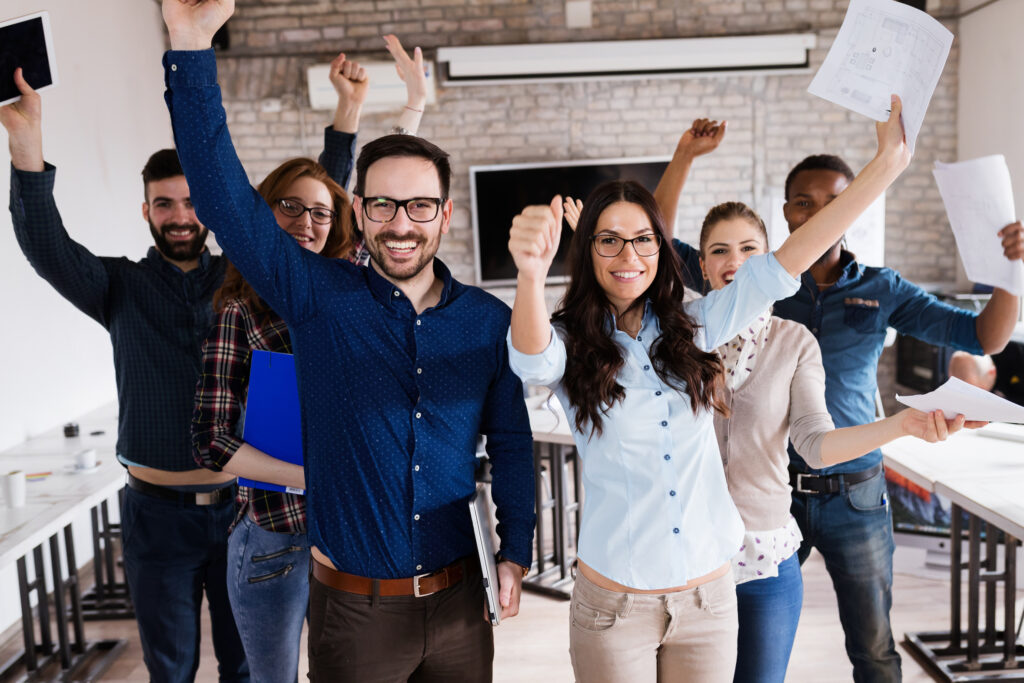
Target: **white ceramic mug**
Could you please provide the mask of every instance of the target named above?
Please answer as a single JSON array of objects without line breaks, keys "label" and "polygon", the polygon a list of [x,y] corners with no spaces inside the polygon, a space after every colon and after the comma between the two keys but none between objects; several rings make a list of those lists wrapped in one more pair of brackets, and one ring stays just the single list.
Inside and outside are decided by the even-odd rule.
[{"label": "white ceramic mug", "polygon": [[97,463],[97,455],[95,449],[85,449],[75,453],[75,465],[78,470],[86,470],[94,468]]},{"label": "white ceramic mug", "polygon": [[3,493],[6,504],[8,508],[15,508],[24,506],[26,501],[26,475],[24,471],[20,470],[15,470],[3,475],[2,474]]}]

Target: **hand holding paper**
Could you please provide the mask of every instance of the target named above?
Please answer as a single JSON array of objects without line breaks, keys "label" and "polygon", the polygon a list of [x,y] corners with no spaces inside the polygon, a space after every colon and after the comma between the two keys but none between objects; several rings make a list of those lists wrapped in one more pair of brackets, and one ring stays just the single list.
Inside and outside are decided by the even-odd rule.
[{"label": "hand holding paper", "polygon": [[973,386],[953,376],[940,387],[929,393],[913,396],[896,396],[897,401],[905,405],[926,412],[942,410],[947,419],[952,419],[961,414],[969,421],[1024,423],[1024,408],[984,390]]}]

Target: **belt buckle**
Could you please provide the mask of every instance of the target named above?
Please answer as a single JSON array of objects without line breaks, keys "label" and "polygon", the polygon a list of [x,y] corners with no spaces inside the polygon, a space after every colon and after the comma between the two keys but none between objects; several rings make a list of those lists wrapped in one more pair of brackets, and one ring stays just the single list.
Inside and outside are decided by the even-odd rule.
[{"label": "belt buckle", "polygon": [[[420,592],[420,587],[419,582],[421,578],[427,577],[431,575],[431,573],[424,573],[413,577],[413,593],[414,597],[420,598],[426,596]],[[429,595],[433,593],[428,593],[425,595]]]},{"label": "belt buckle", "polygon": [[803,482],[804,478],[818,478],[821,476],[808,473],[797,473],[797,485],[796,489],[798,493],[811,494],[816,494],[820,492],[803,488]]},{"label": "belt buckle", "polygon": [[215,503],[214,494],[217,492],[196,492],[195,495],[195,505],[211,505]]}]

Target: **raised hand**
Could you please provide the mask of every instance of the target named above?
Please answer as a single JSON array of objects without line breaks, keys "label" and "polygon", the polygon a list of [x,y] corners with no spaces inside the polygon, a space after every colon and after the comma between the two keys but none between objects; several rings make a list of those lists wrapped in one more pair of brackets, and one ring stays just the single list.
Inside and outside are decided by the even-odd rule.
[{"label": "raised hand", "polygon": [[345,53],[341,53],[330,63],[329,72],[329,78],[339,98],[339,107],[346,105],[356,105],[361,106],[365,100],[369,85],[369,79],[364,68],[359,63],[347,59]]},{"label": "raised hand", "polygon": [[694,120],[692,126],[681,136],[674,155],[690,159],[709,153],[715,150],[724,138],[727,122],[703,118]]},{"label": "raised hand", "polygon": [[1020,220],[1001,229],[998,234],[1001,239],[1005,257],[1010,260],[1024,260],[1024,225]]},{"label": "raised hand", "polygon": [[563,213],[561,196],[556,196],[549,205],[536,205],[527,207],[515,217],[510,231],[509,248],[521,277],[525,277],[533,281],[541,281],[545,278],[559,246]]},{"label": "raised hand", "polygon": [[564,217],[566,222],[569,226],[571,230],[575,231],[582,211],[583,205],[582,201],[578,199],[574,199],[570,196],[566,196],[564,203],[563,201]]},{"label": "raised hand", "polygon": [[14,73],[14,81],[21,95],[20,100],[0,107],[0,123],[8,133],[12,165],[18,170],[37,172],[45,170],[42,152],[41,115],[41,98],[24,79],[22,70],[19,66]]},{"label": "raised hand", "polygon": [[876,132],[878,140],[878,149],[876,157],[884,161],[888,170],[893,171],[898,175],[909,165],[911,155],[905,139],[905,132],[901,118],[902,108],[902,102],[898,95],[892,94],[889,120],[876,123]]},{"label": "raised hand", "polygon": [[406,85],[407,93],[407,106],[415,110],[422,111],[426,103],[427,93],[427,84],[423,61],[422,49],[418,47],[414,48],[411,59],[396,35],[389,34],[384,36],[386,48],[395,60],[397,74]]},{"label": "raised hand", "polygon": [[163,17],[168,30],[172,50],[203,50],[211,47],[213,37],[233,13],[235,0],[162,0]]}]

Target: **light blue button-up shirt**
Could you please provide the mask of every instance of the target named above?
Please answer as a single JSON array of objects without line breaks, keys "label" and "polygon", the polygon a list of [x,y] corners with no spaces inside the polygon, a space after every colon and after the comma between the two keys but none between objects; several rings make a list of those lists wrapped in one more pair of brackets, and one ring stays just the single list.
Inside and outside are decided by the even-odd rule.
[{"label": "light blue button-up shirt", "polygon": [[[585,493],[578,552],[580,559],[607,578],[635,589],[650,590],[679,586],[713,571],[730,559],[742,544],[744,525],[729,495],[715,435],[711,410],[692,411],[689,395],[664,383],[655,373],[650,356],[651,345],[661,334],[660,323],[647,307],[637,339],[617,330],[613,336],[625,352],[625,363],[617,379],[625,390],[625,399],[607,411],[600,436],[574,431],[574,439],[582,460]],[[732,338],[771,303],[795,293],[800,283],[786,272],[772,254],[751,257],[738,271],[732,284],[684,306],[700,327],[695,339],[698,347],[709,352]],[[553,326],[550,344],[542,353],[531,355],[520,353],[509,343],[511,368],[527,383],[550,387],[566,409],[571,426],[576,418],[562,383],[567,358],[562,329]]]}]

